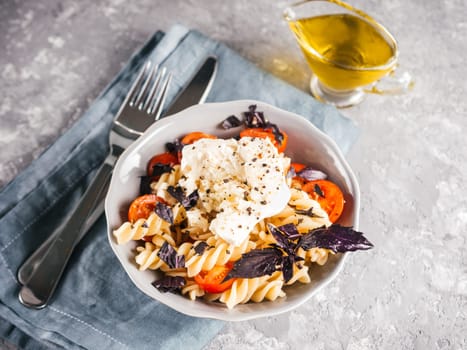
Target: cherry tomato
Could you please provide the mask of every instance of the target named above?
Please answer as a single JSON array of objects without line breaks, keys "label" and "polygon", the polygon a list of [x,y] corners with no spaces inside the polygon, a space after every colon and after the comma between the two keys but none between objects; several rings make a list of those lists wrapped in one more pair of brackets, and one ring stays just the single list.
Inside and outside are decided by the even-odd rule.
[{"label": "cherry tomato", "polygon": [[193,143],[198,140],[205,138],[211,139],[215,139],[218,138],[214,135],[208,134],[201,132],[195,131],[197,132],[192,132],[187,134],[181,139],[181,143],[184,145],[192,144]]},{"label": "cherry tomato", "polygon": [[306,165],[305,164],[292,162],[291,165],[291,167],[293,167],[295,171],[295,173],[297,173],[304,169],[305,167],[306,169]]},{"label": "cherry tomato", "polygon": [[284,139],[279,143],[276,139],[275,135],[272,129],[268,128],[264,129],[265,128],[247,128],[240,132],[240,137],[250,137],[265,138],[269,138],[274,145],[277,149],[279,153],[283,152],[285,151],[288,139],[288,135],[284,132],[280,131]]},{"label": "cherry tomato", "polygon": [[164,199],[153,194],[146,194],[136,198],[131,204],[128,213],[128,220],[133,223],[141,218],[147,219],[154,210],[158,202],[165,203]]},{"label": "cherry tomato", "polygon": [[231,287],[235,279],[236,278],[232,278],[224,282],[223,281],[227,275],[233,267],[233,262],[229,262],[225,265],[218,265],[214,266],[211,270],[207,271],[202,270],[199,274],[194,277],[196,283],[205,291],[209,293],[219,293],[223,292]]},{"label": "cherry tomato", "polygon": [[309,194],[310,197],[318,202],[322,208],[322,209],[326,211],[329,217],[329,220],[333,223],[337,221],[342,213],[344,206],[344,197],[342,192],[338,186],[332,182],[327,180],[314,180],[310,181],[303,185],[302,189]]},{"label": "cherry tomato", "polygon": [[147,168],[147,172],[148,176],[152,176],[154,167],[157,164],[169,165],[173,167],[174,166],[172,165],[179,164],[179,161],[177,156],[171,153],[168,152],[164,152],[166,153],[158,154],[152,157],[148,163]]}]

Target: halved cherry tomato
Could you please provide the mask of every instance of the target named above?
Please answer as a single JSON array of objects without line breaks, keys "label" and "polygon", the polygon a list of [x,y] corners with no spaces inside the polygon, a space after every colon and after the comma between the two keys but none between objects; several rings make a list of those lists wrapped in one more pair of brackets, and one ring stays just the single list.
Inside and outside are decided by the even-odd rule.
[{"label": "halved cherry tomato", "polygon": [[240,131],[240,137],[250,137],[265,138],[269,138],[274,145],[277,149],[279,153],[280,153],[285,151],[288,139],[288,135],[284,131],[280,131],[284,139],[279,143],[276,138],[272,129],[268,128],[248,128]]},{"label": "halved cherry tomato", "polygon": [[136,198],[131,204],[128,211],[128,220],[133,223],[139,219],[144,217],[144,219],[148,218],[155,208],[157,203],[160,202],[165,203],[164,199],[153,194],[146,194]]},{"label": "halved cherry tomato", "polygon": [[331,222],[336,222],[342,213],[344,206],[344,197],[342,192],[338,186],[332,182],[327,180],[314,180],[310,181],[303,185],[302,189],[309,194],[310,197],[318,202],[322,208],[322,209],[326,211],[328,215]]},{"label": "halved cherry tomato", "polygon": [[147,172],[148,176],[152,176],[154,167],[157,164],[161,164],[168,165],[172,166],[176,164],[180,164],[177,156],[171,153],[167,152],[164,152],[166,153],[158,154],[152,157],[148,163],[147,168]]},{"label": "halved cherry tomato", "polygon": [[187,134],[181,139],[181,143],[184,145],[192,144],[193,143],[198,140],[205,138],[211,139],[215,139],[218,137],[217,136],[196,131],[197,132],[192,132]]},{"label": "halved cherry tomato", "polygon": [[292,162],[291,165],[291,167],[293,167],[295,171],[295,173],[297,173],[304,169],[305,167],[306,169],[306,165],[305,164]]},{"label": "halved cherry tomato", "polygon": [[236,278],[232,278],[224,282],[223,281],[227,275],[233,267],[233,262],[229,262],[225,265],[218,265],[214,266],[211,270],[207,271],[202,270],[199,274],[194,277],[196,283],[205,291],[209,293],[219,293],[223,292],[231,287],[235,279]]}]

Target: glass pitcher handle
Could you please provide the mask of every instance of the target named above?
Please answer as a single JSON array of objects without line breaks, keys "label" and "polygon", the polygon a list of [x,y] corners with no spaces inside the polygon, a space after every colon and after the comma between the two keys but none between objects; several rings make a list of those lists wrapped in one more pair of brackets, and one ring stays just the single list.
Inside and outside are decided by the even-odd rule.
[{"label": "glass pitcher handle", "polygon": [[414,85],[414,81],[411,75],[407,71],[401,72],[398,70],[394,70],[389,74],[382,78],[368,88],[365,88],[363,92],[384,95],[395,95],[402,94],[412,89]]}]

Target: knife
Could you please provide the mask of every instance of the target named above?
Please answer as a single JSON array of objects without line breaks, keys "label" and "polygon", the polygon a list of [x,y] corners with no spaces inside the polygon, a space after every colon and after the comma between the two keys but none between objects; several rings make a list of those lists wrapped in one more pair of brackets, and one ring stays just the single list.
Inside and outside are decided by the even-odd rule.
[{"label": "knife", "polygon": [[186,86],[176,97],[173,102],[165,112],[163,116],[170,116],[192,105],[204,103],[210,91],[217,72],[217,58],[211,56],[206,59],[204,63]]},{"label": "knife", "polygon": [[[210,91],[217,72],[217,57],[209,56],[197,70],[189,82],[174,99],[172,103],[161,118],[174,114],[192,105],[204,103]],[[41,260],[56,237],[52,234],[27,259],[21,266],[17,273],[17,279],[20,284],[25,285],[34,273],[36,268],[41,264]],[[90,214],[86,219],[85,223],[78,239],[79,242],[104,212],[104,200],[107,193],[108,185],[105,188],[101,189],[97,203]]]}]

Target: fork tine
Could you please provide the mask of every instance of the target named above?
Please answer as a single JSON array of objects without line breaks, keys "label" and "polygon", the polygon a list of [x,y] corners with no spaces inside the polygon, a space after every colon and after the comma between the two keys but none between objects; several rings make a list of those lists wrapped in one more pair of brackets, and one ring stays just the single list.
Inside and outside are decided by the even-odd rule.
[{"label": "fork tine", "polygon": [[154,93],[150,98],[150,100],[148,97],[148,104],[147,109],[145,109],[146,112],[151,115],[153,110],[154,110],[155,105],[159,102],[161,95],[163,92],[166,79],[166,74],[167,70],[166,67],[163,67],[159,70],[158,75],[156,79],[157,83],[158,84],[155,83],[153,87]]},{"label": "fork tine", "polygon": [[153,99],[149,105],[147,112],[154,117],[154,120],[159,120],[163,109],[168,90],[168,88],[172,78],[172,73],[165,74],[167,70],[164,70],[164,76],[165,77],[161,78],[160,87],[157,94]]},{"label": "fork tine", "polygon": [[151,63],[149,61],[145,64],[144,64],[142,68],[140,69],[136,78],[132,84],[129,91],[126,96],[125,101],[124,99],[123,105],[129,104],[132,105],[132,100],[134,100],[137,94],[138,89],[141,85],[146,70],[150,67]]},{"label": "fork tine", "polygon": [[137,106],[141,111],[142,107],[142,102],[144,97],[147,93],[148,88],[150,85],[150,83],[158,69],[158,65],[152,65],[152,67],[150,67],[152,62],[148,62],[149,70],[149,71],[146,76],[146,78],[142,84],[136,97],[130,104],[132,106]]},{"label": "fork tine", "polygon": [[153,83],[152,82],[150,90],[144,101],[144,102],[141,103],[140,110],[146,110],[149,114],[151,104],[152,104],[154,96],[156,95],[156,93],[160,87],[161,80],[164,74],[165,74],[166,69],[165,67],[163,68],[158,70]]},{"label": "fork tine", "polygon": [[[159,120],[162,113],[169,85],[172,78],[172,73],[168,72],[166,67],[159,68],[159,64],[154,64],[148,61],[140,71],[127,96],[125,104],[147,114],[156,121]],[[114,122],[118,124],[118,121]]]}]

